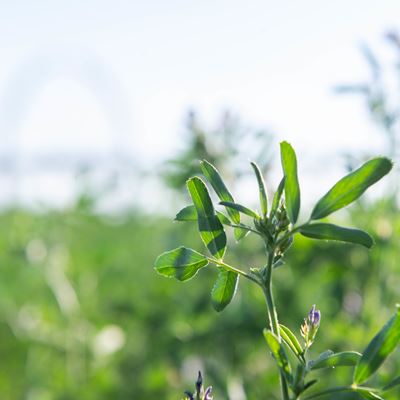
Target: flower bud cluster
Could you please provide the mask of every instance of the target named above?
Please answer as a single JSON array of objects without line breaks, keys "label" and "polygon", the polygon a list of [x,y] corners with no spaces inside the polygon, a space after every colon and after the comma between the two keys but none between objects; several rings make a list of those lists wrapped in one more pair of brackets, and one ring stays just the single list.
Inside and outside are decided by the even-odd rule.
[{"label": "flower bud cluster", "polygon": [[203,380],[201,372],[199,370],[198,377],[198,378],[195,385],[196,389],[197,390],[193,393],[186,391],[184,400],[211,400],[213,399],[212,392],[212,388],[210,385],[208,388],[204,389],[203,384]]},{"label": "flower bud cluster", "polygon": [[305,347],[308,348],[312,345],[318,330],[320,324],[321,316],[320,310],[316,310],[316,306],[314,304],[308,314],[307,318],[304,320],[304,324],[300,328],[301,334],[305,341]]},{"label": "flower bud cluster", "polygon": [[279,242],[279,238],[284,236],[288,232],[290,223],[283,200],[275,212],[271,212],[270,218],[265,217],[259,220],[254,221],[256,229],[260,232],[263,237],[266,246],[267,252],[274,251],[274,264],[280,260],[287,249],[289,248],[293,241],[292,235]]}]

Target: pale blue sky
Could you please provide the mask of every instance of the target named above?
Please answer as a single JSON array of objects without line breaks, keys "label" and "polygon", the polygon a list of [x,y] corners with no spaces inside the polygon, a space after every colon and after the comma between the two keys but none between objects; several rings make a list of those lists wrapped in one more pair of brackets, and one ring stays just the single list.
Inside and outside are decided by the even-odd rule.
[{"label": "pale blue sky", "polygon": [[[386,57],[382,36],[387,29],[399,27],[400,5],[398,1],[267,1],[210,0],[194,1],[173,0],[143,1],[4,1],[0,3],[0,30],[2,58],[0,65],[0,109],[3,143],[0,147],[2,154],[17,150],[20,158],[41,153],[63,151],[103,154],[116,149],[134,155],[144,166],[169,156],[180,144],[183,116],[189,107],[197,109],[204,120],[211,124],[223,109],[230,108],[241,115],[248,123],[273,129],[279,139],[287,139],[298,149],[299,157],[306,159],[320,155],[320,159],[345,151],[368,149],[380,150],[380,140],[359,100],[335,96],[331,89],[335,84],[363,80],[369,73],[358,47],[362,40],[377,48]],[[32,188],[23,190],[25,196],[32,192]]]}]

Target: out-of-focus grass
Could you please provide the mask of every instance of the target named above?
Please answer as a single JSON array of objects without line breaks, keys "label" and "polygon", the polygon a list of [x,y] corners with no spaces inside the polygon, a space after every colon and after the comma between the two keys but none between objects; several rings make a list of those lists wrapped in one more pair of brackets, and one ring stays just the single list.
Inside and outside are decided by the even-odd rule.
[{"label": "out-of-focus grass", "polygon": [[[273,398],[277,387],[275,370],[261,335],[266,319],[262,295],[245,281],[241,282],[237,298],[222,314],[215,313],[210,305],[209,294],[215,273],[212,269],[201,271],[195,282],[181,283],[158,276],[151,267],[157,254],[181,244],[202,249],[194,226],[172,222],[160,217],[148,217],[137,211],[118,217],[105,217],[77,208],[71,210],[36,213],[19,210],[3,211],[0,216],[0,391],[2,399],[57,399],[178,399],[184,389],[190,389],[198,367],[204,369],[207,383],[214,386],[216,399],[227,399],[229,391],[244,390],[248,399]],[[316,242],[298,237],[285,265],[276,271],[276,295],[282,321],[297,332],[304,316],[312,304],[317,303],[322,312],[322,323],[312,355],[325,350],[361,350],[393,310],[400,297],[400,271],[398,267],[400,219],[392,206],[381,203],[373,205],[352,207],[347,224],[367,228],[375,237],[377,244],[372,251],[354,246]],[[239,244],[230,262],[250,267],[262,262],[262,246],[253,236]],[[391,357],[376,380],[384,382],[400,371],[400,355],[398,351]],[[352,373],[345,367],[339,374],[339,380],[349,382]],[[333,384],[331,371],[326,371],[320,387]],[[387,399],[397,399],[400,392],[393,392]]]}]

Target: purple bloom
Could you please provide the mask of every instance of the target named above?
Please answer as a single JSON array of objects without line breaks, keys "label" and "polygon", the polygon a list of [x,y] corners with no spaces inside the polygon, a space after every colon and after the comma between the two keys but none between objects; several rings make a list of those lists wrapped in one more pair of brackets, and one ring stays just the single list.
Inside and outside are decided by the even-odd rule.
[{"label": "purple bloom", "polygon": [[319,325],[321,316],[320,310],[316,310],[316,305],[314,304],[311,309],[308,315],[308,319],[311,325],[315,327]]},{"label": "purple bloom", "polygon": [[321,316],[320,310],[316,310],[316,305],[313,305],[307,316],[304,321],[304,323],[301,327],[301,334],[305,341],[305,348],[308,349],[312,344],[314,340],[318,330],[320,324]]},{"label": "purple bloom", "polygon": [[212,393],[212,388],[211,386],[207,388],[205,392],[204,399],[205,400],[211,400],[213,399],[212,395],[211,391]]}]

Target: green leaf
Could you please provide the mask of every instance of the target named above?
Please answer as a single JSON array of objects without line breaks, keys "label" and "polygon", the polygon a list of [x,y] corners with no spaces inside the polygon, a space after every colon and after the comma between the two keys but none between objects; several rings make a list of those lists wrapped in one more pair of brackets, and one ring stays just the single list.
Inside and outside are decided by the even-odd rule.
[{"label": "green leaf", "polygon": [[266,216],[268,212],[268,200],[267,193],[265,187],[265,183],[261,172],[258,166],[253,162],[251,162],[251,166],[253,167],[258,183],[259,189],[259,195],[261,210],[263,216],[266,217]]},{"label": "green leaf", "polygon": [[[234,227],[234,236],[237,242],[246,237],[250,233],[250,229],[246,225],[240,224],[236,224],[241,226],[235,226],[227,216],[220,212],[216,210],[216,214],[221,223],[228,226]],[[196,209],[194,205],[190,205],[185,207],[179,211],[175,218],[176,221],[182,221],[186,222],[190,221],[190,222],[198,220],[197,213]]]},{"label": "green leaf", "polygon": [[225,206],[225,207],[234,209],[255,219],[259,219],[259,218],[258,214],[254,211],[244,206],[237,203],[230,202],[226,201],[223,201],[219,203]]},{"label": "green leaf", "polygon": [[211,254],[219,259],[222,259],[226,250],[226,242],[227,242],[225,233],[221,223],[216,214],[210,197],[207,189],[203,181],[197,177],[193,177],[187,181],[187,186],[197,212],[198,218],[198,226],[201,238]]},{"label": "green leaf", "polygon": [[400,385],[400,376],[399,376],[394,379],[388,384],[384,386],[382,390],[385,391],[387,391],[395,387]]},{"label": "green leaf", "polygon": [[[218,171],[212,164],[205,160],[199,162],[203,173],[206,178],[210,183],[221,201],[226,201],[234,203],[233,197],[225,185]],[[231,219],[236,223],[240,223],[240,215],[238,211],[231,208],[227,208],[227,211]]]},{"label": "green leaf", "polygon": [[220,268],[219,271],[218,276],[211,293],[212,304],[215,310],[219,312],[223,310],[231,301],[235,294],[239,278],[237,273]]},{"label": "green leaf", "polygon": [[372,237],[367,233],[361,230],[341,227],[333,224],[325,223],[316,223],[312,224],[306,225],[300,228],[299,231],[302,235],[310,238],[328,240],[333,240],[346,242],[351,243],[359,244],[369,248],[374,244]]},{"label": "green leaf", "polygon": [[344,352],[336,353],[325,356],[309,362],[308,365],[309,370],[314,370],[323,368],[327,368],[343,366],[355,366],[361,358],[361,354],[357,352],[353,351],[346,351]]},{"label": "green leaf", "polygon": [[303,350],[297,338],[289,328],[281,324],[279,326],[280,330],[280,334],[283,340],[297,357],[298,357],[301,362],[304,362],[303,354]]},{"label": "green leaf", "polygon": [[[196,208],[194,205],[189,205],[180,210],[177,214],[175,218],[176,221],[197,221],[198,219]],[[216,210],[216,214],[221,223],[225,225],[231,226],[233,224],[232,223],[227,216],[226,216],[222,213]]]},{"label": "green leaf", "polygon": [[277,336],[271,331],[267,329],[264,329],[263,333],[267,343],[280,369],[284,374],[286,378],[289,382],[292,382],[291,368],[283,348]]},{"label": "green leaf", "polygon": [[251,232],[245,228],[240,228],[236,227],[235,229],[234,227],[234,235],[237,242],[238,242],[245,237]]},{"label": "green leaf", "polygon": [[384,157],[378,157],[367,162],[358,169],[349,174],[336,183],[318,202],[314,208],[311,215],[311,219],[320,219],[327,216],[333,212],[351,203],[360,197],[368,188],[379,180],[391,170],[393,164],[390,160]]},{"label": "green leaf", "polygon": [[196,209],[194,205],[189,205],[180,210],[176,215],[175,220],[178,221],[197,221],[197,213]]},{"label": "green leaf", "polygon": [[354,390],[359,394],[365,399],[370,400],[385,400],[375,392],[372,391],[367,389],[361,388],[355,388]]},{"label": "green leaf", "polygon": [[280,146],[281,148],[281,161],[284,174],[285,178],[285,182],[284,186],[286,206],[289,219],[293,225],[295,224],[298,218],[299,213],[300,209],[300,191],[297,174],[297,162],[296,155],[291,145],[286,142],[282,142]]},{"label": "green leaf", "polygon": [[283,177],[280,182],[276,191],[273,198],[270,215],[272,216],[276,211],[277,210],[281,199],[285,184],[285,177]]},{"label": "green leaf", "polygon": [[193,277],[199,269],[205,266],[209,263],[207,258],[203,255],[189,248],[183,247],[179,247],[179,248],[163,253],[156,259],[154,267],[157,272],[162,275],[169,278],[173,277],[181,281],[186,281]]},{"label": "green leaf", "polygon": [[[376,389],[364,387],[357,387],[353,385],[351,386],[340,386],[326,389],[322,391],[313,394],[304,398],[304,400],[309,400],[317,398],[328,395],[332,395],[333,393],[352,392],[358,393],[360,395],[364,398],[370,400],[384,400],[376,393],[378,392]],[[341,397],[336,397],[339,398]]]},{"label": "green leaf", "polygon": [[386,324],[381,330],[372,340],[368,345],[364,352],[355,369],[354,378],[354,384],[360,384],[364,382],[376,371],[395,348],[400,340],[400,311],[399,307],[396,313]]},{"label": "green leaf", "polygon": [[216,214],[221,223],[225,225],[231,226],[232,224],[232,223],[227,216],[222,213],[218,211],[216,211]]}]

